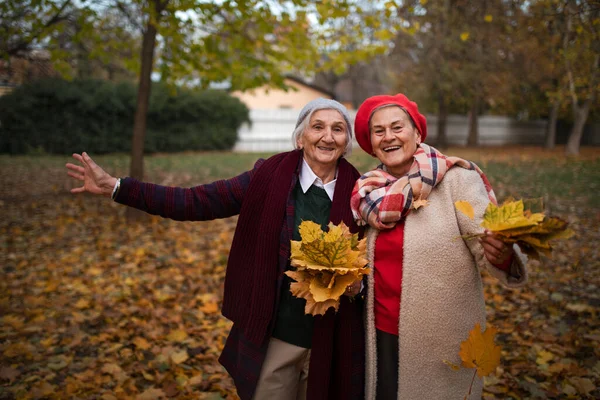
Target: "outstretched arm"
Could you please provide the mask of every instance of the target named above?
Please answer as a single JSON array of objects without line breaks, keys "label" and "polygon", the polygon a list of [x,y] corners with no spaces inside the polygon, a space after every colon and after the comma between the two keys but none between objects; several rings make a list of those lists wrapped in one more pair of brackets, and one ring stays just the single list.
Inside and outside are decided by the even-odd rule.
[{"label": "outstretched arm", "polygon": [[[120,187],[114,195],[114,200],[118,203],[139,209],[150,214],[181,221],[198,221],[225,218],[239,214],[246,191],[256,170],[265,160],[259,159],[252,170],[243,173],[235,177],[189,188],[170,187],[142,182],[132,178],[125,178],[120,180]],[[117,179],[111,176],[100,167],[85,152],[81,155],[75,153],[73,157],[80,162],[80,166],[68,163],[68,174],[75,179],[82,181],[84,186],[70,190],[74,193],[80,193],[87,192],[111,197]]]},{"label": "outstretched arm", "polygon": [[87,192],[110,197],[117,181],[117,179],[109,174],[96,164],[86,152],[81,153],[83,154],[73,154],[73,158],[77,160],[82,165],[76,165],[71,163],[67,163],[68,175],[75,179],[83,182],[83,186],[71,189],[71,193],[82,193]]}]

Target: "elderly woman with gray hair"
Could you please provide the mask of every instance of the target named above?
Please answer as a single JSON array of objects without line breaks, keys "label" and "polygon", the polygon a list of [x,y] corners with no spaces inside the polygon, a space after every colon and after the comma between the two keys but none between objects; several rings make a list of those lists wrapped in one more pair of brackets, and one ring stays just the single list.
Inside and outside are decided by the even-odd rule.
[{"label": "elderly woman with gray hair", "polygon": [[308,103],[300,112],[293,135],[294,150],[258,160],[253,169],[233,178],[190,188],[175,188],[140,182],[132,178],[117,179],[104,171],[85,153],[72,155],[81,165],[67,164],[69,176],[84,182],[82,187],[71,189],[73,193],[89,192],[110,197],[117,202],[156,215],[177,220],[198,221],[239,215],[226,272],[222,314],[234,323],[219,360],[233,378],[239,396],[243,399],[357,399],[363,397],[364,339],[361,300],[350,301],[360,290],[359,284],[349,287],[336,314],[331,309],[323,316],[311,316],[304,313],[305,300],[293,297],[289,291],[290,279],[283,273],[290,268],[290,240],[300,240],[298,226],[304,220],[311,220],[325,228],[330,221],[336,224],[343,222],[356,232],[358,228],[353,219],[349,204],[351,192],[359,173],[343,156],[351,151],[352,133],[349,115],[344,106],[334,100],[318,99]]}]

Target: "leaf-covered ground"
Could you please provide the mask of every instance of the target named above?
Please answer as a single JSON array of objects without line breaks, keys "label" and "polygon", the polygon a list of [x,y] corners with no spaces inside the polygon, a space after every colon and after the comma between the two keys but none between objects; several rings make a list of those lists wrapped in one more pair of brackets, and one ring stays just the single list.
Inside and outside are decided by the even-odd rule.
[{"label": "leaf-covered ground", "polygon": [[[226,261],[236,219],[207,222],[176,222],[153,217],[129,226],[124,219],[124,208],[104,198],[71,195],[64,165],[68,157],[0,157],[0,268],[0,399],[207,399],[236,398],[232,382],[217,360],[230,325],[219,313]],[[502,364],[486,383],[485,399],[600,398],[600,207],[600,149],[587,148],[579,159],[565,159],[560,151],[546,152],[536,148],[495,148],[474,150],[452,149],[447,153],[472,159],[486,171],[500,198],[544,197],[548,213],[568,220],[577,236],[556,246],[553,258],[530,263],[530,282],[524,289],[506,290],[484,275],[489,321],[499,329],[498,343],[502,348]],[[253,154],[211,153],[192,153],[175,155],[155,155],[146,159],[148,180],[169,185],[189,186],[233,175],[251,167],[257,156]],[[97,162],[115,175],[125,175],[128,161],[126,156],[114,155],[95,158]],[[375,165],[373,159],[357,154],[350,159],[363,171]]]}]

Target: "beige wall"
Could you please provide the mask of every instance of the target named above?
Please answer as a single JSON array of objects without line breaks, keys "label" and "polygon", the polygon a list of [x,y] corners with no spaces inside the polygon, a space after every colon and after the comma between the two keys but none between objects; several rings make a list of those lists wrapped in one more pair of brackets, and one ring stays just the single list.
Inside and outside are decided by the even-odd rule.
[{"label": "beige wall", "polygon": [[331,96],[317,90],[310,88],[288,79],[285,80],[286,85],[296,88],[298,90],[289,90],[286,92],[279,89],[269,89],[267,93],[267,88],[258,88],[251,91],[242,92],[236,91],[231,94],[236,97],[246,104],[249,109],[278,109],[282,108],[301,109],[310,101],[320,97],[331,98]]}]

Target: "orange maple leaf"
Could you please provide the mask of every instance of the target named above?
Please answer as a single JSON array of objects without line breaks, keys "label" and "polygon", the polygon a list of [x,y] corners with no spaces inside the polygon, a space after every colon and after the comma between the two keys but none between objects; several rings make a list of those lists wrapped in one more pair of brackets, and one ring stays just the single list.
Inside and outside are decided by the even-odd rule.
[{"label": "orange maple leaf", "polygon": [[495,345],[494,337],[497,332],[495,328],[490,326],[482,334],[480,325],[478,322],[473,329],[469,332],[469,337],[461,343],[459,354],[462,361],[463,366],[467,368],[476,368],[477,375],[480,377],[486,376],[492,373],[500,363],[500,347]]}]

